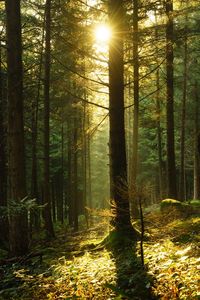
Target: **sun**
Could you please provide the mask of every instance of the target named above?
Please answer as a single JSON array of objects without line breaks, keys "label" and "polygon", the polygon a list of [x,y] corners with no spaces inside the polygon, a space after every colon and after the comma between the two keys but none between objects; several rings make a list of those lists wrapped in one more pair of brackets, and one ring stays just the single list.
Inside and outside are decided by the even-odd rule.
[{"label": "sun", "polygon": [[104,24],[102,24],[97,26],[96,25],[95,32],[95,37],[97,42],[102,43],[108,43],[110,39],[112,34],[111,33],[111,29],[109,28],[110,27]]}]

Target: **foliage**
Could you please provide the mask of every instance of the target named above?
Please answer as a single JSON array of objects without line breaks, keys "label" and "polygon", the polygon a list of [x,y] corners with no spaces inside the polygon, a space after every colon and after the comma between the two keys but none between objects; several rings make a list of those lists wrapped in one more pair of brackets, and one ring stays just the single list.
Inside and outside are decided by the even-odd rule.
[{"label": "foliage", "polygon": [[161,299],[198,299],[198,280],[199,250],[198,246],[199,240],[200,218],[191,216],[188,218],[183,218],[179,219],[176,215],[173,220],[168,217],[168,214],[165,214],[158,212],[151,213],[145,218],[148,225],[149,241],[144,243],[145,263],[148,268],[148,273],[154,277],[153,293]]},{"label": "foliage", "polygon": [[[56,240],[46,242],[43,237],[37,239],[32,246],[32,253],[42,253],[42,264],[39,256],[37,256],[23,262],[7,263],[5,258],[0,270],[1,281],[0,286],[0,299],[30,300],[53,299],[121,299],[133,300],[140,299],[152,299],[157,298],[165,300],[178,299],[182,300],[198,298],[198,278],[199,250],[197,244],[199,240],[200,218],[193,216],[186,218],[171,220],[160,211],[146,213],[144,217],[148,233],[148,238],[144,243],[145,269],[141,268],[140,252],[139,245],[127,243],[123,249],[117,248],[119,244],[112,251],[105,249],[101,243],[105,230],[102,224],[92,229],[75,234],[58,229]],[[116,235],[114,235],[113,240],[116,240]]]},{"label": "foliage", "polygon": [[34,211],[43,209],[46,205],[38,205],[36,201],[36,199],[29,199],[27,196],[19,201],[10,200],[9,203],[9,207],[1,206],[0,207],[0,213],[1,217],[7,216],[8,214],[11,215],[16,215],[26,210],[27,211]]}]

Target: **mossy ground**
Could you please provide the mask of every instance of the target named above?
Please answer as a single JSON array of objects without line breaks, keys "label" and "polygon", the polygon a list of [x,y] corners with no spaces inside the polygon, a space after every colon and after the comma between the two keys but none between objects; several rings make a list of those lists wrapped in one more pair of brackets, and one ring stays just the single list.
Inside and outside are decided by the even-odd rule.
[{"label": "mossy ground", "polygon": [[123,236],[119,237],[116,233],[111,236],[111,241],[114,245],[113,249],[104,247],[101,242],[108,233],[104,225],[100,225],[92,229],[83,231],[77,234],[57,228],[57,239],[49,242],[40,237],[32,246],[33,253],[38,251],[43,253],[42,262],[38,256],[22,264],[18,262],[0,266],[0,300],[14,300],[79,299],[94,299],[99,300],[122,299],[144,299],[148,300],[152,298],[167,300],[176,299],[199,299],[198,289],[199,285],[199,250],[198,246],[199,240],[200,218],[194,215],[185,218],[174,215],[168,215],[155,211],[145,214],[146,239],[144,245],[145,268],[141,268],[140,247],[139,242],[130,243]]}]

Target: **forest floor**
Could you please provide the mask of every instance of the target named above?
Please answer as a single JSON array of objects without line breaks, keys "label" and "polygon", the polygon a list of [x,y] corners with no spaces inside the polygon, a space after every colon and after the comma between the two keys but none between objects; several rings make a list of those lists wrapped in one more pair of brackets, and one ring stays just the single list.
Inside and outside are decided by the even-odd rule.
[{"label": "forest floor", "polygon": [[107,233],[105,224],[101,224],[91,229],[81,231],[75,234],[66,230],[57,229],[57,240],[47,241],[42,237],[32,245],[32,254],[25,258],[16,261],[2,260],[0,267],[0,300],[32,300],[63,299],[67,300],[80,299],[94,299],[98,300],[125,299],[135,300],[140,299],[161,299],[165,300],[182,299],[200,299],[200,293],[198,289],[200,281],[200,252],[198,246],[200,239],[199,235],[200,229],[200,219],[196,214],[185,217],[172,213],[163,215],[158,211],[145,213],[145,226],[146,238],[143,246],[145,267],[141,268],[140,247],[140,242],[134,247],[127,247],[113,251],[107,249],[100,243]]}]

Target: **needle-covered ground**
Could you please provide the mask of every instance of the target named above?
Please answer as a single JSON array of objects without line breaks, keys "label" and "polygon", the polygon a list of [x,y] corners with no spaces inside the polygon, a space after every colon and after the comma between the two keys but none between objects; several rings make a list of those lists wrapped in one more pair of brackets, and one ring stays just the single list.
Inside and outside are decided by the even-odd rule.
[{"label": "needle-covered ground", "polygon": [[200,299],[200,295],[198,292],[200,267],[199,250],[198,246],[199,240],[200,218],[195,215],[184,217],[179,217],[175,214],[162,214],[158,212],[151,212],[145,215],[145,224],[147,237],[144,243],[145,268],[142,270],[140,254],[140,243],[134,246],[126,244],[122,247],[117,247],[106,249],[100,242],[107,232],[103,224],[89,230],[81,231],[76,234],[65,231],[58,230],[56,240],[48,242],[41,238],[36,244],[32,245],[33,255],[25,259],[15,261],[3,260],[0,269],[0,299],[27,300],[68,299],[94,299],[98,300],[121,299],[163,299],[167,300],[176,299]]},{"label": "needle-covered ground", "polygon": [[150,240],[144,243],[144,250],[145,262],[148,267],[148,274],[152,274],[154,278],[153,289],[152,287],[153,294],[158,296],[158,299],[168,300],[175,299],[182,299],[186,300],[195,299],[200,299],[200,234],[200,218],[196,215],[190,215],[188,218],[180,217],[176,212],[163,214],[159,213],[150,213],[146,218],[146,226],[148,229],[150,236]]}]

